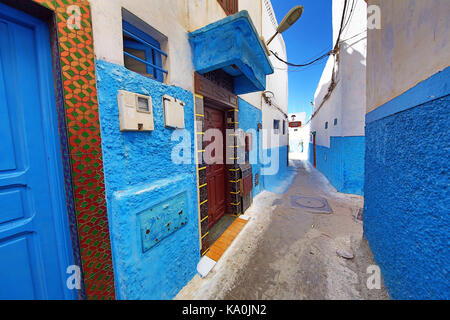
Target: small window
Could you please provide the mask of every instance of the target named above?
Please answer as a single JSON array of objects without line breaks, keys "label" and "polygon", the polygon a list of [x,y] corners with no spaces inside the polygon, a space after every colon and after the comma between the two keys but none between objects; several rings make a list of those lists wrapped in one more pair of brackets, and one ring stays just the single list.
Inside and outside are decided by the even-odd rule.
[{"label": "small window", "polygon": [[164,74],[169,73],[162,68],[162,56],[168,57],[161,49],[160,43],[152,37],[126,21],[123,21],[123,27],[124,59],[125,67],[130,70],[151,78],[161,82],[164,82]]},{"label": "small window", "polygon": [[279,134],[280,124],[280,120],[274,120],[273,129],[274,127],[274,132],[275,134]]},{"label": "small window", "polygon": [[326,122],[325,125],[325,129],[328,129],[328,122]]},{"label": "small window", "polygon": [[287,134],[286,133],[286,122],[287,121],[283,120],[283,135]]},{"label": "small window", "polygon": [[337,117],[335,120],[334,118],[334,126],[337,126],[338,122],[338,121]]}]

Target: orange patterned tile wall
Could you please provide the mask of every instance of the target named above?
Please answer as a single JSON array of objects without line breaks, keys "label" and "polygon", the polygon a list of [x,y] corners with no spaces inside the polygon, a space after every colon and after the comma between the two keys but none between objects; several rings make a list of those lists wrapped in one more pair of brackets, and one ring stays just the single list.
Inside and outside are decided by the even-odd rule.
[{"label": "orange patterned tile wall", "polygon": [[85,0],[32,0],[55,12],[56,18],[56,26],[60,71],[60,77],[56,81],[62,81],[59,86],[63,92],[56,93],[62,95],[67,133],[61,136],[67,135],[68,143],[68,149],[64,155],[70,162],[70,173],[74,202],[76,224],[77,230],[72,230],[72,234],[78,234],[78,239],[84,279],[84,289],[87,299],[110,300],[115,299],[114,276],[112,261],[105,195],[101,141],[95,70],[95,63],[89,2]]}]

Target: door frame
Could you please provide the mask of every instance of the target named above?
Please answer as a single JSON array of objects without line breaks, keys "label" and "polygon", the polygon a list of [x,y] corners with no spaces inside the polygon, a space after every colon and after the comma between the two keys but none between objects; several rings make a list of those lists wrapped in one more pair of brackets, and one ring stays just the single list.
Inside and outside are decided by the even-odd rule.
[{"label": "door frame", "polygon": [[[57,126],[61,143],[59,151],[62,157],[62,165],[65,180],[61,182],[65,189],[66,209],[68,213],[68,221],[74,262],[81,268],[81,290],[73,290],[78,299],[107,300],[116,300],[114,274],[105,190],[102,154],[102,141],[100,131],[99,114],[95,68],[96,62],[94,53],[91,14],[89,0],[68,0],[64,1],[44,0],[0,0],[1,3],[46,22],[50,30],[51,55],[53,60],[50,65],[53,71],[56,100],[52,106],[57,108],[50,111],[46,116],[58,119]],[[80,27],[73,27],[73,16],[81,13]],[[81,93],[74,92],[74,88],[81,88]],[[83,136],[87,133],[88,137]]]},{"label": "door frame", "polygon": [[[74,264],[73,249],[71,243],[70,230],[66,202],[64,175],[62,160],[63,156],[60,148],[61,144],[61,140],[59,132],[56,110],[56,102],[51,53],[50,34],[51,30],[46,22],[7,5],[0,3],[0,17],[8,21],[33,29],[36,45],[38,80],[40,88],[40,93],[41,106],[40,111],[42,118],[42,125],[45,149],[44,151],[48,161],[47,170],[49,177],[49,189],[51,192],[51,205],[56,216],[54,218],[54,226],[57,242],[56,244],[61,273],[61,282],[65,299],[77,299],[76,291],[68,289],[66,283],[67,279],[66,274],[67,267]],[[10,80],[16,88],[20,84],[16,74],[12,74]]]},{"label": "door frame", "polygon": [[[239,98],[223,86],[217,84],[197,73],[194,73],[195,103],[196,139],[197,170],[198,184],[199,222],[199,228],[201,256],[206,255],[211,245],[209,238],[208,213],[208,201],[207,184],[206,165],[203,159],[203,154],[206,146],[202,138],[204,134],[204,107],[210,102],[218,109],[225,113],[225,134],[227,134],[227,130],[239,130]],[[240,152],[238,137],[234,134],[234,139],[225,139],[224,144],[225,150],[226,170],[225,174],[226,214],[230,214],[238,216],[242,214],[242,201],[240,181],[240,168],[237,157]],[[231,154],[228,150],[232,150]]]}]

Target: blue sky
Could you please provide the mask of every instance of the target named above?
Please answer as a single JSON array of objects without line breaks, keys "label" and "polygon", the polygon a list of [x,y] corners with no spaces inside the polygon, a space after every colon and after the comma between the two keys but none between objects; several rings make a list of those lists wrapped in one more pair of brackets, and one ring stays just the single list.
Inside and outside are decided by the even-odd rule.
[{"label": "blue sky", "polygon": [[[297,64],[302,64],[311,61],[332,48],[332,0],[272,0],[272,4],[274,8],[278,22],[280,22],[293,6],[304,5],[304,10],[303,15],[291,29],[287,30],[283,35],[286,44],[288,56],[288,61]],[[306,111],[308,120],[311,113],[311,106],[310,102],[313,100],[315,91],[319,81],[324,67],[327,60],[325,59],[319,64],[303,68],[289,67],[289,113]]]}]

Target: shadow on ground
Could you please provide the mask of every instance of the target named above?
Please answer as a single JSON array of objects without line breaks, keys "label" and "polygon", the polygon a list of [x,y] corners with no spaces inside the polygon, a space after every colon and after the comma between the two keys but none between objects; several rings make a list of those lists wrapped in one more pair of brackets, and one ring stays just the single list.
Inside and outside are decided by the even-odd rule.
[{"label": "shadow on ground", "polygon": [[[390,299],[384,288],[369,290],[366,285],[368,277],[367,268],[375,264],[369,246],[363,238],[362,223],[355,219],[355,215],[363,205],[363,198],[359,196],[340,194],[329,184],[325,177],[307,162],[296,161],[291,163],[296,172],[295,178],[287,192],[281,195],[268,192],[261,193],[247,213],[251,217],[250,221],[210,274],[204,280],[197,276],[177,295],[176,299],[196,299],[205,300],[216,299],[239,300],[244,299],[255,300],[346,299]],[[299,195],[317,199],[326,199],[333,213],[318,212],[316,201],[305,202],[303,207],[294,206],[291,198]]]}]

